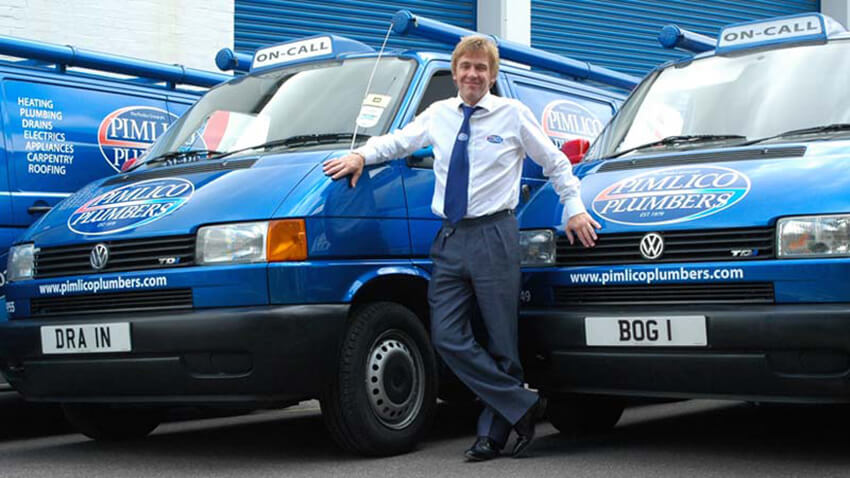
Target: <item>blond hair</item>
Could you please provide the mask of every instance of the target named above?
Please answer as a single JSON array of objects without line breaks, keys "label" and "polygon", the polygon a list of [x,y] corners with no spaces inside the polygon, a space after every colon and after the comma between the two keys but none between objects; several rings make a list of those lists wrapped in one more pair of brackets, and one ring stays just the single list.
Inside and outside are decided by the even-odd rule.
[{"label": "blond hair", "polygon": [[452,72],[456,72],[457,63],[461,56],[472,53],[483,52],[488,56],[490,70],[494,76],[498,73],[499,61],[499,54],[498,49],[495,43],[491,38],[479,35],[471,35],[462,38],[453,51],[451,59],[451,66]]}]

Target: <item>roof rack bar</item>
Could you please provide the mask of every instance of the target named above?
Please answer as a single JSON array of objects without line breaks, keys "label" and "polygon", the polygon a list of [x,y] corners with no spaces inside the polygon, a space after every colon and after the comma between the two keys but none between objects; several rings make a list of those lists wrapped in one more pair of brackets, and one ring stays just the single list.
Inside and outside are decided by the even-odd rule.
[{"label": "roof rack bar", "polygon": [[717,42],[715,38],[682,29],[674,24],[663,26],[659,34],[658,39],[662,46],[669,49],[678,48],[695,53],[701,53],[706,51],[715,50]]},{"label": "roof rack bar", "polygon": [[228,75],[189,68],[179,65],[173,65],[81,49],[69,45],[65,46],[50,43],[33,41],[10,36],[0,35],[0,54],[24,58],[36,59],[64,66],[74,66],[158,80],[171,83],[210,87],[232,78]]},{"label": "roof rack bar", "polygon": [[[501,58],[569,75],[577,78],[590,80],[626,89],[631,89],[639,83],[640,78],[613,70],[526,46],[521,44],[500,39],[494,36],[490,35],[498,47]],[[471,35],[482,35],[481,33],[412,14],[409,10],[400,10],[392,17],[393,31],[398,34],[405,35],[413,35],[452,45],[456,44],[463,37]]]}]

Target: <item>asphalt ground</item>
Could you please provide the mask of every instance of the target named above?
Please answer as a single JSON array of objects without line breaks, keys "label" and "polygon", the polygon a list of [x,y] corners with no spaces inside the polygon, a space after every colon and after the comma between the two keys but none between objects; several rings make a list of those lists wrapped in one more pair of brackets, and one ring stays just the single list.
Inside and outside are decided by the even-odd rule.
[{"label": "asphalt ground", "polygon": [[473,441],[475,410],[440,405],[432,433],[416,451],[405,455],[379,459],[354,456],[340,451],[332,442],[321,422],[316,402],[307,402],[295,408],[230,416],[211,416],[205,412],[185,412],[175,420],[164,424],[145,440],[121,443],[97,443],[69,430],[54,407],[28,405],[10,393],[0,397],[0,477],[270,477],[293,476],[399,477],[462,476],[466,477],[533,476],[621,477],[850,476],[847,429],[850,424],[850,408],[838,406],[760,406],[739,402],[699,400],[630,407],[612,432],[579,440],[564,439],[550,424],[541,421],[532,456],[522,459],[501,458],[483,463],[465,463],[461,453]]}]

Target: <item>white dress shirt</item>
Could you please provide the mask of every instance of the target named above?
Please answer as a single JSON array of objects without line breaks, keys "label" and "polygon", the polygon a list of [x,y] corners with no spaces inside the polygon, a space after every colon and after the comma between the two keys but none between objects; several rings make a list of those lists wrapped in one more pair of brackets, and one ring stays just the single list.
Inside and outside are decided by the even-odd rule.
[{"label": "white dress shirt", "polygon": [[[565,225],[569,217],[586,211],[580,197],[580,182],[572,173],[570,162],[545,133],[529,108],[517,100],[500,97],[488,93],[476,104],[482,108],[471,115],[468,146],[469,170],[468,203],[466,218],[478,217],[517,207],[523,162],[526,154],[542,167],[544,173],[550,180],[565,206],[563,220]],[[435,186],[432,204],[433,213],[443,218],[445,187],[452,150],[463,119],[462,100],[459,96],[434,103],[402,129],[382,136],[370,138],[365,145],[354,151],[364,157],[366,165],[406,156],[427,145],[433,145]]]}]

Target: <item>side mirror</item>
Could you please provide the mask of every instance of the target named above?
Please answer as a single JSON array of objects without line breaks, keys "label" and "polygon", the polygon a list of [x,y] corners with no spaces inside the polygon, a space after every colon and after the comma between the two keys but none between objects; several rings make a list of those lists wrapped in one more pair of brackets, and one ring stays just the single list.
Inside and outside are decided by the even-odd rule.
[{"label": "side mirror", "polygon": [[432,168],[433,166],[434,155],[432,146],[427,146],[416,151],[407,158],[407,162],[408,166],[420,168]]},{"label": "side mirror", "polygon": [[579,138],[567,141],[561,146],[561,150],[568,158],[572,164],[576,164],[580,162],[590,147],[590,142],[586,139]]}]

